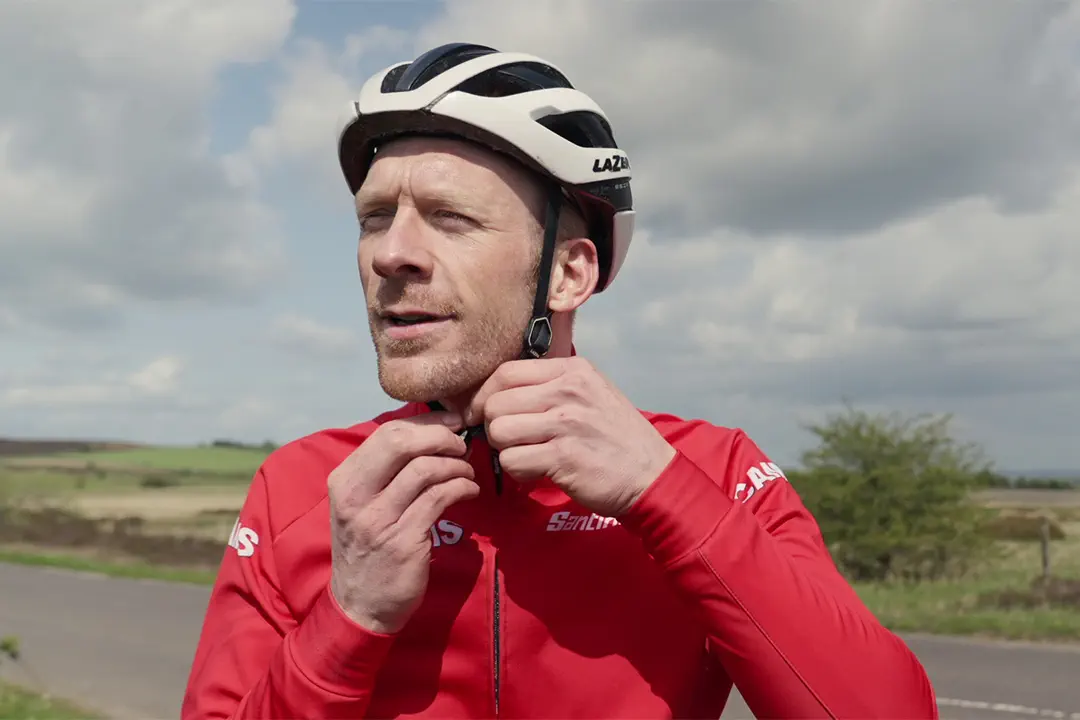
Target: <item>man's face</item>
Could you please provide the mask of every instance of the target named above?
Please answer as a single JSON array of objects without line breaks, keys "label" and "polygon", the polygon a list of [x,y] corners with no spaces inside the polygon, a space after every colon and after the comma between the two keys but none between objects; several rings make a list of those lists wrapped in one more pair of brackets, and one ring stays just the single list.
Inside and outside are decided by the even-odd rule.
[{"label": "man's face", "polygon": [[358,266],[367,301],[370,328],[378,360],[379,379],[385,393],[403,402],[458,398],[477,388],[502,362],[518,357],[531,313],[540,248],[538,216],[542,195],[525,172],[505,159],[464,142],[429,138],[407,138],[382,146],[355,200],[361,231],[358,247]]}]

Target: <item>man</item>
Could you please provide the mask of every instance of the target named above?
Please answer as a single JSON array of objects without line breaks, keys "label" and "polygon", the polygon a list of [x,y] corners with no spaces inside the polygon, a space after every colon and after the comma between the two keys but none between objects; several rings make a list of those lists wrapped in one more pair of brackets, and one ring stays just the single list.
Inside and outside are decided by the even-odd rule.
[{"label": "man", "polygon": [[182,718],[490,717],[718,717],[734,684],[757,717],[937,717],[935,699],[926,673],[906,646],[878,623],[834,567],[813,519],[776,466],[740,431],[638,410],[573,349],[574,311],[614,281],[629,247],[633,220],[629,164],[599,107],[541,58],[454,43],[388,69],[366,82],[339,143],[340,159],[359,217],[358,263],[383,390],[405,405],[354,427],[318,432],[273,452],[255,476],[213,590],[184,701]]}]

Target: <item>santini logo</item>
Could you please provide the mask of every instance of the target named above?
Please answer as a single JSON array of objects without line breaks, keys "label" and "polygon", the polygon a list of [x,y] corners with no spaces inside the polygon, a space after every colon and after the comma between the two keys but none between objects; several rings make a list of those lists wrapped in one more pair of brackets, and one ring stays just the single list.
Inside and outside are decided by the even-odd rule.
[{"label": "santini logo", "polygon": [[783,472],[774,462],[762,462],[751,468],[746,473],[749,483],[739,483],[736,487],[734,499],[745,503],[749,499],[768,482],[777,479],[787,479]]},{"label": "santini logo", "polygon": [[587,515],[574,515],[566,511],[553,513],[546,528],[547,532],[574,531],[593,531],[615,526],[619,524],[615,518],[600,516],[594,513]]},{"label": "santini logo", "polygon": [[595,158],[592,170],[594,173],[615,172],[620,172],[630,169],[629,159],[624,155],[620,154],[614,154],[608,157]]},{"label": "santini logo", "polygon": [[250,557],[254,554],[255,548],[259,543],[259,537],[257,533],[250,528],[243,526],[238,518],[232,529],[228,542],[228,546],[237,550],[237,554],[241,557]]},{"label": "santini logo", "polygon": [[433,547],[439,547],[444,544],[449,545],[455,545],[463,538],[463,528],[452,521],[441,519],[437,523],[430,526],[430,531]]}]

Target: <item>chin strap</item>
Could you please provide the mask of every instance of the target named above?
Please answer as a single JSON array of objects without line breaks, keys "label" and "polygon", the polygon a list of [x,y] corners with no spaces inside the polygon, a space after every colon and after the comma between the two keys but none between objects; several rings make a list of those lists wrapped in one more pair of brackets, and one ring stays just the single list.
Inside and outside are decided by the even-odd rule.
[{"label": "chin strap", "polygon": [[[544,225],[544,238],[538,271],[537,286],[531,319],[526,331],[521,359],[535,359],[545,356],[550,349],[553,336],[551,320],[552,313],[548,306],[548,296],[558,230],[559,219],[563,196],[559,188],[555,186],[549,190]],[[458,433],[468,444],[475,436],[484,434],[484,425],[466,427]],[[432,412],[445,411],[444,405],[437,401],[431,401],[426,404]]]},{"label": "chin strap", "polygon": [[539,265],[536,291],[531,319],[525,334],[524,347],[521,355],[521,359],[533,359],[543,357],[549,351],[553,335],[551,320],[552,313],[548,306],[548,296],[558,230],[560,210],[563,196],[556,186],[549,190],[544,227],[544,237],[541,258]]}]

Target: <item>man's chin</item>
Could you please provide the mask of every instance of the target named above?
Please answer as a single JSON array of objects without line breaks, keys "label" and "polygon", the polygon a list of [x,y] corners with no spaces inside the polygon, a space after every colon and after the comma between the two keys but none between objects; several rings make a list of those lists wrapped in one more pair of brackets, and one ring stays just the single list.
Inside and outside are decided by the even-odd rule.
[{"label": "man's chin", "polygon": [[490,373],[464,363],[453,364],[440,362],[421,356],[380,358],[378,364],[379,383],[389,397],[402,402],[430,402],[460,396],[478,388]]}]

